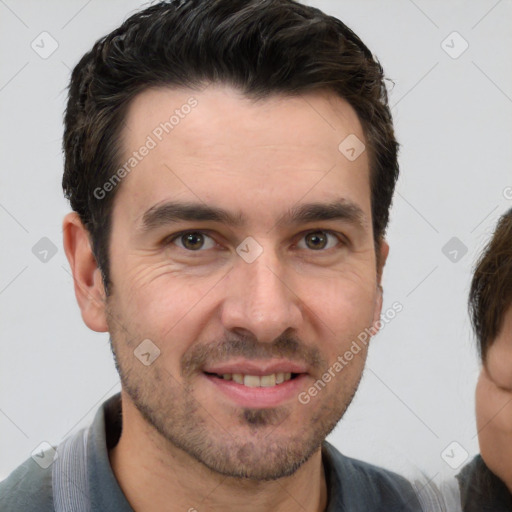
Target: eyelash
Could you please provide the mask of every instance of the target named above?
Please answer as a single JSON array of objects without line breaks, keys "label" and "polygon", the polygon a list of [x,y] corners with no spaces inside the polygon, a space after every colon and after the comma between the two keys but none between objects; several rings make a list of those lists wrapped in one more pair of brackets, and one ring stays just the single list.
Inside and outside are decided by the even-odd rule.
[{"label": "eyelash", "polygon": [[[325,229],[317,228],[301,233],[301,241],[306,235],[319,232],[331,235],[336,238],[342,247],[346,246],[348,243],[346,239],[344,239],[343,235],[333,231]],[[171,245],[176,240],[186,234],[196,233],[207,236],[213,240],[213,238],[209,233],[209,231],[197,230],[185,230],[187,231],[182,231],[169,236],[163,242],[164,245],[167,246]],[[328,249],[320,249],[317,251],[311,249],[310,252],[326,253],[337,247],[332,247]],[[183,248],[178,246],[178,248],[183,250],[189,253],[198,253],[206,251],[203,249],[201,249],[194,251]]]}]

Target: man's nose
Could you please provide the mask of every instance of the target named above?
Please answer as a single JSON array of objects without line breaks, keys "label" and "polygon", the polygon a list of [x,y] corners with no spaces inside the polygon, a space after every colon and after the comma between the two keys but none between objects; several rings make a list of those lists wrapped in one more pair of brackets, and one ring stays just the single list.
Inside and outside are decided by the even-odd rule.
[{"label": "man's nose", "polygon": [[259,342],[272,342],[289,329],[297,330],[303,320],[303,305],[297,294],[296,279],[292,278],[293,274],[290,269],[286,269],[275,253],[266,249],[254,262],[248,263],[241,259],[229,273],[223,284],[225,288],[225,297],[222,308],[221,318],[225,329],[239,331],[249,331]]}]

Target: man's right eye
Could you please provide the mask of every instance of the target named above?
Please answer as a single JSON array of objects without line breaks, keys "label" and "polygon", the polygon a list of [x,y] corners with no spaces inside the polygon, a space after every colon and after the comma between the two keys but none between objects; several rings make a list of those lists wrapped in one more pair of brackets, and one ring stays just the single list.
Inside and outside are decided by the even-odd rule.
[{"label": "man's right eye", "polygon": [[[172,235],[166,239],[165,244],[167,246],[174,244],[184,250],[192,252],[199,252],[203,249],[210,249],[216,246],[215,241],[203,231],[188,230],[190,231],[183,231]],[[209,239],[211,241],[205,248],[205,239]]]}]

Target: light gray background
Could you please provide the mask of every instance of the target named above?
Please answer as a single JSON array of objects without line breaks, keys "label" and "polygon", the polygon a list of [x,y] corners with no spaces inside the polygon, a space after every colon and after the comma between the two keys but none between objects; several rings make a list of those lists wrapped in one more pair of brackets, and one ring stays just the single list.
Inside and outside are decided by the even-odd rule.
[{"label": "light gray background", "polygon": [[[391,251],[384,277],[385,309],[398,300],[404,309],[374,340],[362,385],[349,411],[329,439],[344,453],[409,474],[421,469],[435,479],[455,474],[440,455],[453,440],[458,443],[452,456],[463,461],[465,448],[471,457],[478,449],[474,416],[474,389],[478,372],[478,362],[466,310],[466,301],[472,266],[501,213],[512,206],[512,122],[512,1],[428,1],[424,0],[362,1],[310,1],[310,3],[340,18],[353,29],[379,58],[388,76],[396,82],[390,96],[398,137],[401,144],[401,175],[396,194],[389,233]],[[108,344],[108,335],[88,331],[81,319],[62,245],[61,220],[69,208],[61,193],[62,157],[61,153],[62,119],[70,70],[99,37],[112,30],[143,3],[124,0],[22,1],[0,0],[0,129],[1,161],[0,218],[2,238],[0,285],[1,342],[0,373],[0,480],[22,461],[43,441],[56,445],[63,437],[89,423],[101,402],[120,388]],[[469,43],[469,48],[455,60],[444,51],[441,43],[455,30]],[[30,46],[46,30],[60,45],[50,57],[42,59]],[[44,264],[31,251],[40,238],[47,237],[57,246],[57,253]],[[441,250],[455,236],[469,249],[455,264]],[[445,42],[457,53],[462,41],[452,37]]]}]

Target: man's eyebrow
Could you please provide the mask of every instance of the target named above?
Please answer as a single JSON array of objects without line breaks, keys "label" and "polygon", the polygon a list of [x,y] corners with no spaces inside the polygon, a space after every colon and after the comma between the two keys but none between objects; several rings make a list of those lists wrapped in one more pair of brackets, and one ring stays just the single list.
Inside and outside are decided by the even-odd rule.
[{"label": "man's eyebrow", "polygon": [[[211,221],[220,223],[233,227],[240,227],[246,225],[247,220],[241,212],[233,213],[219,207],[207,205],[203,203],[171,201],[155,205],[147,210],[143,215],[139,230],[144,233],[166,225],[182,221]],[[289,225],[293,226],[310,222],[333,220],[342,220],[366,231],[367,225],[366,216],[363,210],[355,203],[343,198],[327,203],[318,202],[297,204],[279,218],[276,224]]]},{"label": "man's eyebrow", "polygon": [[289,224],[293,225],[319,221],[334,220],[342,220],[362,229],[366,229],[366,216],[362,208],[355,203],[343,198],[327,203],[322,203],[318,202],[312,203],[305,203],[294,206],[278,220],[278,223]]},{"label": "man's eyebrow", "polygon": [[164,203],[155,205],[146,211],[143,215],[140,230],[143,232],[150,231],[165,225],[181,221],[212,221],[222,223],[231,226],[241,226],[244,222],[242,214],[234,214],[221,208],[207,205],[203,203],[185,202],[176,202],[170,201]]}]

